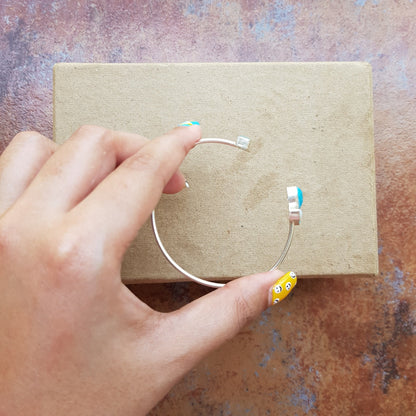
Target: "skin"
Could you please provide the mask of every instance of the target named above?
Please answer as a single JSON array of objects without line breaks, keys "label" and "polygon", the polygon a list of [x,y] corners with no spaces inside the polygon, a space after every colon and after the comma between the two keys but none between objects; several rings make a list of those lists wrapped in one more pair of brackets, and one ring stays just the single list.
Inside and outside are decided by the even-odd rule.
[{"label": "skin", "polygon": [[179,127],[151,141],[137,135],[111,131],[95,126],[83,126],[59,147],[37,132],[23,132],[15,137],[0,158],[0,415],[144,415],[193,367],[207,354],[238,333],[246,323],[259,315],[270,304],[270,287],[284,274],[278,271],[249,276],[236,280],[172,313],[161,313],[153,310],[131,293],[121,281],[120,272],[122,258],[127,248],[158,202],[163,191],[171,193],[180,191],[184,186],[184,177],[179,171],[180,164],[202,134],[199,126]]}]

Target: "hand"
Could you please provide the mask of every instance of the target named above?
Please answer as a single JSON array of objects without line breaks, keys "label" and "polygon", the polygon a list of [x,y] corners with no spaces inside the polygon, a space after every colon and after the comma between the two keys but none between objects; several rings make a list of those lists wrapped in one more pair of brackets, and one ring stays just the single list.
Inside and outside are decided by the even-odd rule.
[{"label": "hand", "polygon": [[36,132],[19,133],[13,140],[0,159],[0,415],[137,415],[146,413],[205,355],[235,335],[247,322],[255,317],[270,304],[270,288],[283,273],[271,272],[238,279],[176,311],[168,314],[156,312],[138,299],[122,284],[120,276],[121,261],[127,248],[158,202],[162,192],[177,192],[184,187],[184,179],[178,168],[201,134],[199,126],[179,127],[151,142],[138,135],[110,131],[99,127],[85,126],[76,131],[69,140],[59,147]]}]

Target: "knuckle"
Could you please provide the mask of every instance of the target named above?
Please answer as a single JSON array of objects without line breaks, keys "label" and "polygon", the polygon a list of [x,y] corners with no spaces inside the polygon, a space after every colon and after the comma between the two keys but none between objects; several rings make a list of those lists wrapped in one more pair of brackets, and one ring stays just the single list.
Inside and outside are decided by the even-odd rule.
[{"label": "knuckle", "polygon": [[227,285],[224,287],[229,289],[227,290],[232,290],[234,294],[233,313],[236,327],[240,329],[242,328],[254,318],[254,308],[252,305],[252,303],[245,293],[239,288],[233,286],[235,285]]},{"label": "knuckle", "polygon": [[149,174],[160,176],[162,169],[162,164],[160,160],[154,155],[148,152],[139,152],[127,159],[124,164],[127,168],[142,172],[151,173]]},{"label": "knuckle", "polygon": [[82,140],[83,144],[87,142],[91,146],[100,148],[105,153],[111,150],[114,144],[114,138],[113,131],[100,126],[90,125],[83,125],[74,133],[73,138],[75,140]]},{"label": "knuckle", "polygon": [[90,260],[88,259],[87,250],[84,250],[85,247],[84,240],[79,234],[71,232],[65,232],[56,237],[49,239],[45,252],[44,261],[49,270],[55,272],[51,274],[60,277],[69,275],[72,276],[80,276],[83,270],[89,271],[89,267],[87,267]]},{"label": "knuckle", "polygon": [[55,145],[52,141],[41,134],[35,131],[25,131],[17,134],[13,139],[11,143],[16,145],[20,147],[27,146],[34,146],[34,147],[45,151],[50,152]]},{"label": "knuckle", "polygon": [[36,141],[35,140],[41,141],[41,139],[45,139],[46,138],[39,133],[35,131],[22,131],[24,132],[19,132],[14,138],[13,140],[19,142],[24,142],[30,140]]},{"label": "knuckle", "polygon": [[99,126],[86,124],[81,126],[76,130],[75,135],[79,135],[87,137],[100,137],[106,134],[109,130],[103,127]]},{"label": "knuckle", "polygon": [[249,302],[248,300],[244,295],[240,294],[237,298],[235,304],[235,310],[237,318],[237,323],[239,328],[242,328],[253,319],[252,315],[253,315],[252,307],[251,307]]}]

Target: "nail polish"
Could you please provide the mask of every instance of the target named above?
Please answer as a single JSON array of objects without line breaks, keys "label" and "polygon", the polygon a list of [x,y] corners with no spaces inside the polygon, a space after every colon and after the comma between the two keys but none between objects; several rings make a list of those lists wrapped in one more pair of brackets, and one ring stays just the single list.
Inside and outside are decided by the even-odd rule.
[{"label": "nail polish", "polygon": [[178,126],[187,126],[200,125],[200,123],[196,121],[186,121],[184,122],[179,124]]},{"label": "nail polish", "polygon": [[272,305],[280,302],[288,296],[288,295],[293,289],[297,282],[297,275],[293,272],[288,272],[278,280],[274,284],[270,289],[269,296],[269,304]]}]

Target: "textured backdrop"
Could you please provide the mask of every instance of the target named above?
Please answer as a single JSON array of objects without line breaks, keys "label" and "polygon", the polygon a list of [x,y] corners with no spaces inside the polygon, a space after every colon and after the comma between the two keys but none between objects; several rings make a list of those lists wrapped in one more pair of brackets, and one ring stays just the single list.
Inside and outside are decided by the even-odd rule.
[{"label": "textured backdrop", "polygon": [[[416,3],[411,0],[301,1],[223,1],[219,0],[121,1],[17,1],[1,0],[0,5],[0,152],[19,130],[34,129],[52,137],[52,65],[56,62],[201,62],[224,61],[366,61],[372,64],[374,73],[375,124],[379,233],[380,274],[376,279],[317,279],[301,281],[291,297],[278,307],[267,311],[233,340],[211,355],[189,374],[153,411],[154,415],[414,415],[416,400],[416,242],[414,238],[416,229]],[[206,293],[207,289],[187,283],[165,285],[137,286],[131,289],[158,310],[172,310]]]}]

